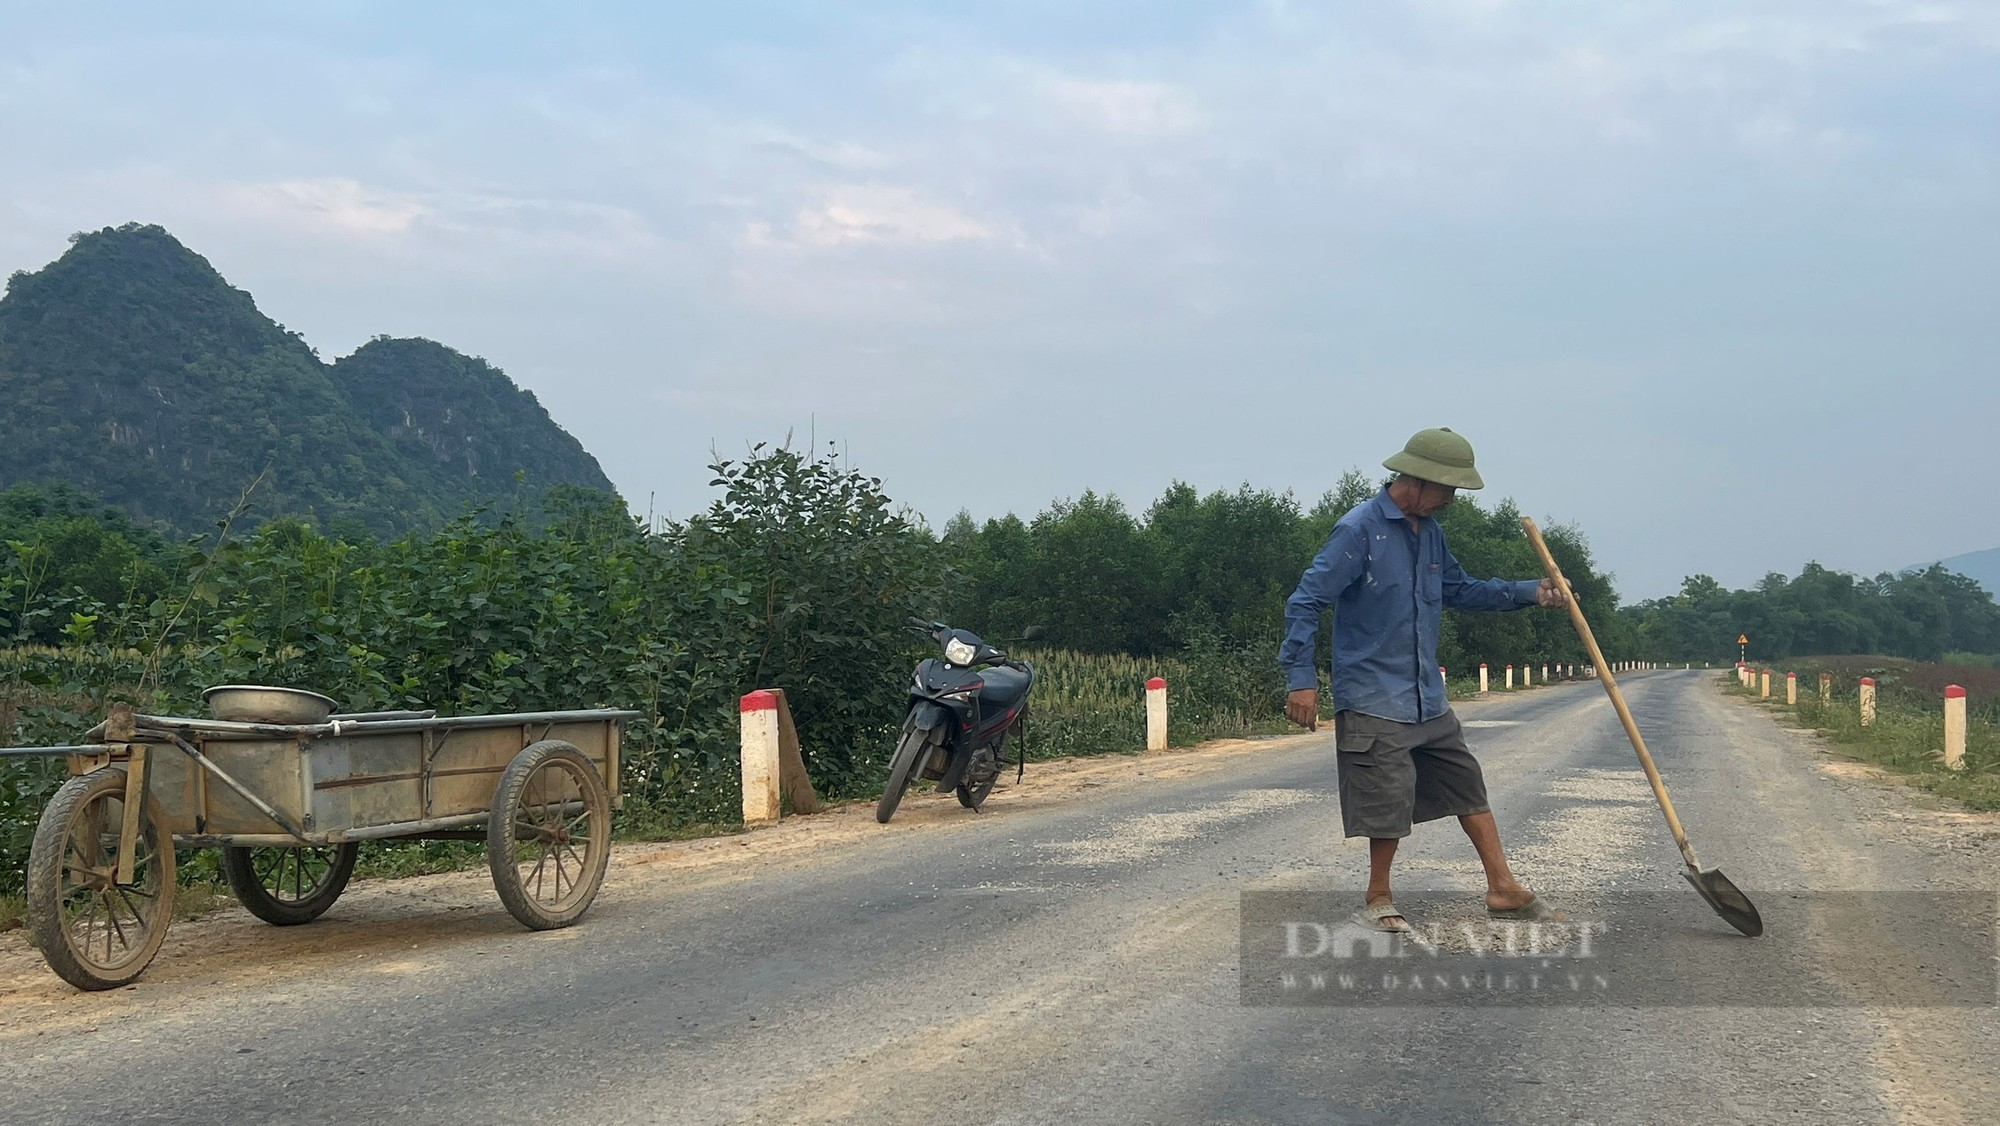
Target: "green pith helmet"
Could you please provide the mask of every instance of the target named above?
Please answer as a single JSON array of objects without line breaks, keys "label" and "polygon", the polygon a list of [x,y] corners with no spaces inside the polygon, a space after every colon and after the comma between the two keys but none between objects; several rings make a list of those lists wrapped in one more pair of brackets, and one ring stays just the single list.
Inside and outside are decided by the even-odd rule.
[{"label": "green pith helmet", "polygon": [[1447,428],[1424,429],[1412,436],[1403,449],[1382,463],[1387,469],[1447,486],[1475,490],[1483,488],[1483,480],[1475,467],[1472,446],[1466,439]]}]

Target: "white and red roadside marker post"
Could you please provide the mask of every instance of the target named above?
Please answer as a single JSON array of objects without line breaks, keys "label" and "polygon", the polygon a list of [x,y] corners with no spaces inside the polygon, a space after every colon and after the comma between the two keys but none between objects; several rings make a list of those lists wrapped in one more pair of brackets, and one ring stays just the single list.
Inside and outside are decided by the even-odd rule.
[{"label": "white and red roadside marker post", "polygon": [[1488,665],[1483,662],[1479,665],[1479,693],[1482,695],[1489,693],[1489,680]]},{"label": "white and red roadside marker post", "polygon": [[740,702],[741,728],[742,814],[746,826],[776,822],[780,817],[780,734],[777,695],[769,690],[757,690],[744,695]]},{"label": "white and red roadside marker post", "polygon": [[1542,667],[1542,677],[1544,684],[1548,683],[1550,676],[1550,666],[1545,662]]},{"label": "white and red roadside marker post", "polygon": [[1797,675],[1795,671],[1787,671],[1786,676],[1786,688],[1787,704],[1795,708],[1797,704]]},{"label": "white and red roadside marker post", "polygon": [[1446,666],[1440,665],[1439,670],[1441,682],[1445,687],[1448,695],[1449,688],[1448,671]]},{"label": "white and red roadside marker post", "polygon": [[1155,676],[1147,681],[1146,692],[1147,750],[1152,751],[1166,750],[1168,746],[1168,720],[1167,683],[1163,678]]},{"label": "white and red roadside marker post", "polygon": [[1967,736],[1967,693],[1964,687],[1953,684],[1945,687],[1944,722],[1944,763],[1951,770],[1963,770]]},{"label": "white and red roadside marker post", "polygon": [[807,772],[788,702],[782,689],[759,689],[745,695],[740,700],[741,737],[742,809],[745,826],[775,823],[782,815],[785,801],[789,801],[792,813],[809,814],[820,812],[820,803]]},{"label": "white and red roadside marker post", "polygon": [[1770,698],[1771,694],[1771,673],[1769,669],[1765,669],[1761,671],[1760,678],[1761,688],[1760,693],[1760,697],[1766,699]]},{"label": "white and red roadside marker post", "polygon": [[1504,687],[1508,690],[1514,689],[1514,666],[1510,663],[1505,666],[1505,672]]},{"label": "white and red roadside marker post", "polygon": [[1821,672],[1819,680],[1819,694],[1822,707],[1829,707],[1831,703],[1831,693],[1832,675],[1828,672]]},{"label": "white and red roadside marker post", "polygon": [[1869,677],[1862,677],[1859,683],[1859,721],[1861,726],[1868,727],[1874,724],[1876,716],[1876,681]]}]

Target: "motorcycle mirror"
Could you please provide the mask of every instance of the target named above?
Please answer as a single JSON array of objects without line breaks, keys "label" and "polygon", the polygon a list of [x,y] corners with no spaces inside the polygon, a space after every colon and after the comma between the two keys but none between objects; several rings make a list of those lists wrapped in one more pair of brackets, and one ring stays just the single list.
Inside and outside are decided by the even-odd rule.
[{"label": "motorcycle mirror", "polygon": [[1025,628],[1022,635],[1022,641],[1036,641],[1042,639],[1046,632],[1043,626],[1037,625],[1032,625]]}]

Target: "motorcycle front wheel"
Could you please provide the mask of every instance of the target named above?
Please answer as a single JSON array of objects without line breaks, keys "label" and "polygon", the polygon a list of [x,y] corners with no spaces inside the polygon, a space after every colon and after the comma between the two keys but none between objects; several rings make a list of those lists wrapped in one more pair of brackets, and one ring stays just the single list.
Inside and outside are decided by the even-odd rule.
[{"label": "motorcycle front wheel", "polygon": [[912,779],[918,774],[920,765],[929,748],[928,733],[916,727],[913,722],[906,722],[898,746],[891,763],[885,789],[877,804],[876,817],[879,823],[887,823],[894,815]]}]

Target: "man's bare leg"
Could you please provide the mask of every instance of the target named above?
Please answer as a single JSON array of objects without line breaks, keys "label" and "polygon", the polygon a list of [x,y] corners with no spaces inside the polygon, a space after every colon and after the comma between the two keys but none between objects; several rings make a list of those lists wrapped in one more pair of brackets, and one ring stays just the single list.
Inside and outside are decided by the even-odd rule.
[{"label": "man's bare leg", "polygon": [[[1392,901],[1390,874],[1393,862],[1399,843],[1399,838],[1371,838],[1369,842],[1370,872],[1366,901],[1370,905]],[[1396,930],[1410,929],[1408,920],[1399,914],[1382,917],[1380,921],[1385,928]]]},{"label": "man's bare leg", "polygon": [[[1534,899],[1534,893],[1519,883],[1511,872],[1492,813],[1488,811],[1459,817],[1460,823],[1475,848],[1484,869],[1487,885],[1486,902],[1489,908],[1505,910],[1523,907]],[[1371,903],[1375,886],[1371,878]],[[1394,844],[1391,840],[1390,854],[1393,858]],[[1387,887],[1385,866],[1383,888]]]}]

